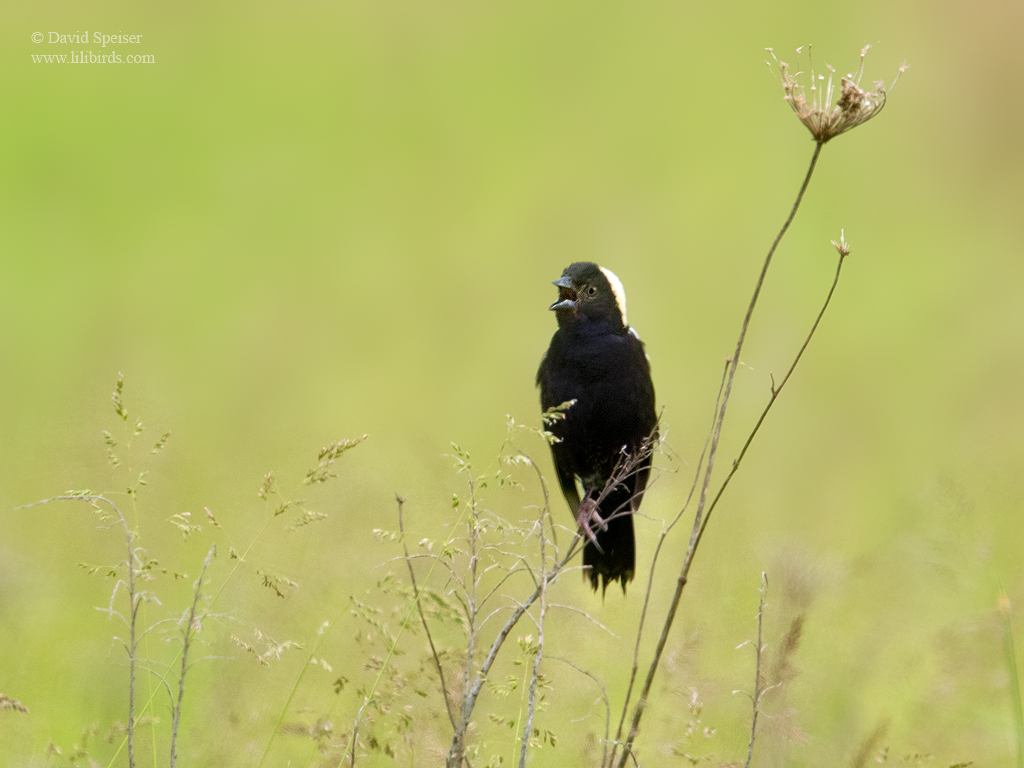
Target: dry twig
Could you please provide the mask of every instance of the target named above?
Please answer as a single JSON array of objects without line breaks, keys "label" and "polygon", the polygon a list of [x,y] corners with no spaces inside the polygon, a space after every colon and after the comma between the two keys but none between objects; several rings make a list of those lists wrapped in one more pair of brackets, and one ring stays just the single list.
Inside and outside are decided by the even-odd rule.
[{"label": "dry twig", "polygon": [[[815,149],[792,208],[767,253],[742,322],[734,352],[727,360],[726,373],[716,406],[717,414],[710,432],[706,466],[698,464],[695,476],[703,475],[691,536],[676,583],[676,588],[650,665],[639,698],[633,708],[629,732],[622,746],[617,765],[622,768],[629,758],[649,696],[654,677],[662,656],[696,552],[712,513],[765,419],[795,369],[822,319],[834,293],[844,261],[850,250],[844,238],[834,244],[839,254],[836,275],[820,311],[781,383],[777,386],[772,382],[770,399],[719,489],[708,505],[708,494],[733,383],[752,317],[777,247],[795,218],[825,143],[831,139],[867,121],[880,111],[885,101],[885,87],[879,83],[870,95],[859,88],[866,48],[861,53],[861,67],[857,75],[842,79],[842,96],[833,108],[831,101],[833,93],[830,80],[825,93],[812,81],[813,101],[809,106],[798,83],[789,72],[787,63],[777,60],[786,97],[802,122],[810,129],[816,140]],[[622,722],[609,764],[614,763],[622,728]],[[651,579],[664,536],[664,531],[652,564]],[[631,679],[623,714],[628,709],[633,683]],[[638,632],[637,649],[643,626],[643,617]],[[690,501],[689,496],[680,513],[684,512]],[[908,68],[905,63],[900,69],[901,74]]]},{"label": "dry twig", "polygon": [[676,588],[650,665],[638,700],[633,709],[629,733],[624,743],[618,763],[619,768],[624,768],[639,728],[658,666],[674,621],[691,566],[706,525],[705,508],[719,443],[734,379],[752,316],[755,309],[769,268],[778,245],[791,224],[801,203],[824,145],[819,142],[816,146],[809,166],[794,203],[787,218],[772,244],[763,264],[742,323],[735,350],[728,362],[728,369],[718,414],[712,429],[709,450],[689,544],[676,583]]}]

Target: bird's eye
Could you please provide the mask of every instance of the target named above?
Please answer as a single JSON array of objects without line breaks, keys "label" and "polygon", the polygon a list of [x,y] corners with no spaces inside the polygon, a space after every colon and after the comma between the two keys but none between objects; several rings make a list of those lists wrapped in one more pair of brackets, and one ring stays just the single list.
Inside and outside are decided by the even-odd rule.
[{"label": "bird's eye", "polygon": [[597,287],[596,286],[592,286],[588,288],[587,293],[588,297],[593,297],[597,295],[598,291]]}]

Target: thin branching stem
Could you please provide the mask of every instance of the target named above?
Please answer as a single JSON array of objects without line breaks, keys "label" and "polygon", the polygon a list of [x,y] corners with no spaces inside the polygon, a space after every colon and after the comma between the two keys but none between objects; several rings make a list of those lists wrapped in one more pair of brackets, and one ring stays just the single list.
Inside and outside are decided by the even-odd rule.
[{"label": "thin branching stem", "polygon": [[757,618],[758,625],[755,672],[755,686],[752,698],[752,713],[751,730],[745,768],[750,768],[755,740],[759,708],[762,695],[765,691],[764,681],[761,670],[764,647],[763,642],[763,618],[767,585],[766,573],[762,571],[761,578],[760,597]]},{"label": "thin branching stem", "polygon": [[87,501],[96,509],[100,503],[108,505],[114,512],[125,533],[126,547],[126,565],[128,573],[129,629],[129,641],[125,644],[129,659],[129,705],[126,739],[128,750],[129,768],[135,767],[134,741],[135,711],[135,698],[137,634],[137,619],[139,606],[141,600],[136,591],[136,566],[137,552],[133,545],[135,535],[117,504],[103,495],[84,492],[60,495],[15,508],[22,509],[57,501]]},{"label": "thin branching stem", "polygon": [[[490,671],[506,639],[522,617],[539,599],[548,586],[560,576],[566,565],[577,553],[581,539],[578,532],[569,545],[564,556],[555,562],[550,570],[545,572],[532,593],[525,601],[518,603],[512,614],[502,627],[492,642],[480,667],[474,676],[467,675],[465,693],[457,729],[453,738],[446,761],[446,768],[459,768],[464,761],[465,739],[475,705]],[[540,520],[549,509],[549,498],[546,482],[540,477],[545,500],[544,508]],[[539,475],[539,469],[533,461],[525,457]]]},{"label": "thin branching stem", "polygon": [[[354,768],[356,760],[356,754],[359,728],[365,711],[373,699],[393,656],[397,649],[398,642],[411,620],[414,607],[418,607],[422,593],[417,591],[403,619],[398,632],[393,639],[388,652],[383,661],[376,677],[370,689],[365,695],[354,722],[349,753],[349,762],[350,768]],[[445,541],[442,550],[447,549],[454,538],[455,533],[462,521],[460,519]],[[424,583],[429,581],[440,558],[435,558],[425,578]]]},{"label": "thin branching stem", "polygon": [[835,290],[838,284],[845,259],[845,254],[840,252],[834,278],[825,300],[806,338],[782,380],[777,386],[772,385],[770,398],[737,457],[733,463],[728,474],[716,494],[710,505],[702,523],[700,533],[698,538],[702,537],[712,513],[732,478],[736,473],[750,446],[771,409],[789,380],[817,329],[829,305]]},{"label": "thin branching stem", "polygon": [[767,253],[741,326],[734,353],[729,361],[729,368],[718,416],[712,430],[711,442],[690,540],[676,584],[676,588],[650,665],[639,697],[633,709],[629,733],[619,758],[618,767],[624,768],[632,750],[648,700],[655,676],[677,613],[681,598],[703,529],[704,513],[719,443],[736,372],[751,320],[776,250],[795,217],[809,184],[824,144],[817,142],[809,166],[790,212]]},{"label": "thin branching stem", "polygon": [[[466,471],[469,478],[470,506],[472,513],[469,534],[471,584],[473,589],[465,591],[468,605],[467,626],[466,667],[463,687],[462,710],[445,763],[446,768],[459,768],[466,759],[466,735],[476,702],[487,676],[507,638],[522,616],[538,599],[549,583],[554,581],[562,567],[575,553],[575,540],[571,543],[565,555],[536,586],[534,592],[525,602],[518,604],[488,650],[480,669],[473,675],[473,655],[476,649],[476,638],[483,625],[482,621],[478,627],[476,621],[480,605],[477,601],[477,532],[478,518],[475,486],[472,474],[467,466]],[[541,536],[544,537],[544,515],[550,510],[547,483],[537,465],[527,456],[520,454],[527,464],[537,472],[544,495],[544,507],[541,512]]]},{"label": "thin branching stem", "polygon": [[177,698],[172,707],[172,730],[170,746],[170,768],[175,768],[176,762],[176,750],[185,684],[186,674],[189,668],[188,657],[191,641],[195,632],[197,608],[202,594],[202,588],[206,573],[216,552],[216,546],[212,545],[204,561],[200,575],[195,584],[194,597],[184,627],[178,690]]},{"label": "thin branching stem", "polygon": [[546,544],[546,534],[544,526],[544,517],[547,509],[542,507],[538,520],[538,530],[540,545],[540,555],[542,580],[539,587],[540,593],[540,605],[537,623],[538,631],[538,638],[529,689],[529,696],[526,723],[523,733],[520,753],[519,768],[525,768],[527,755],[531,740],[536,701],[536,694],[544,645],[544,629],[547,606],[546,597],[547,579],[545,542]]},{"label": "thin branching stem", "polygon": [[266,746],[257,767],[262,766],[268,756],[296,694],[306,673],[314,661],[319,650],[327,635],[330,628],[340,620],[340,613],[333,620],[324,622],[318,630],[316,639],[313,643],[280,712],[272,730]]},{"label": "thin branching stem", "polygon": [[[464,713],[471,694],[472,667],[477,637],[483,625],[476,622],[482,605],[478,600],[479,578],[477,571],[479,562],[478,539],[479,518],[477,504],[475,483],[472,471],[468,465],[464,465],[470,496],[470,517],[468,525],[469,567],[469,577],[468,584],[463,586],[464,597],[462,598],[466,619],[466,656],[463,674],[462,709]],[[461,718],[453,726],[453,739],[446,765],[458,768],[464,763],[465,740],[469,722],[467,718]]]},{"label": "thin branching stem", "polygon": [[[135,577],[136,579],[135,560],[136,556],[132,543],[133,536],[120,512],[118,512],[126,531],[128,558],[126,562],[129,578],[130,629],[129,656],[130,671],[129,675],[129,708],[127,730],[129,768],[134,768],[135,763],[134,748],[134,735],[135,717],[134,713],[135,701],[137,633],[137,625],[139,602],[136,592]],[[115,505],[108,501],[110,505],[116,509]]]},{"label": "thin branching stem", "polygon": [[607,763],[610,732],[611,716],[611,711],[610,702],[606,687],[596,676],[567,659],[555,656],[548,656],[549,659],[559,661],[571,667],[577,671],[591,679],[601,690],[602,699],[605,709],[605,718],[604,737],[602,741],[603,748],[601,766]]},{"label": "thin branching stem", "polygon": [[[209,603],[208,610],[215,604],[236,571],[246,560],[248,555],[273,521],[272,515],[267,520],[262,528],[252,540],[223,581],[219,589],[213,596]],[[179,649],[177,654],[171,661],[165,673],[157,683],[167,685],[167,678],[171,673],[183,650]],[[125,745],[127,740],[123,740],[108,763],[107,768],[111,768]],[[146,714],[156,695],[155,689],[142,707],[140,717]]]},{"label": "thin branching stem", "polygon": [[447,687],[444,671],[430,631],[426,617],[419,599],[421,593],[417,583],[410,555],[406,541],[403,516],[404,498],[396,494],[396,500],[398,507],[398,519],[400,536],[414,594],[415,603],[430,647],[432,659],[436,668],[446,709],[453,731],[456,727],[455,719],[452,711],[450,696]]},{"label": "thin branching stem", "polygon": [[[127,418],[127,411],[123,410],[123,405],[120,401],[120,389],[123,379],[119,373],[118,389],[116,390],[118,397],[117,406],[120,411],[124,445],[127,476],[132,479],[137,476],[132,464],[132,459],[135,455],[132,449],[133,437],[140,433],[141,422],[136,422],[135,428],[130,427]],[[134,516],[134,531],[141,532],[141,526],[138,505],[138,485],[128,490]],[[151,717],[149,721],[153,759],[153,765],[157,764],[157,749],[156,718]],[[150,657],[148,633],[144,632],[138,639],[144,640],[145,644],[146,658]],[[147,682],[151,700],[155,694],[151,677],[147,675]],[[143,622],[145,622],[145,606],[143,602],[139,607],[143,614]]]},{"label": "thin branching stem", "polygon": [[[682,508],[672,522],[662,528],[653,556],[642,608],[636,634],[630,678],[617,729],[615,738],[616,746],[621,739],[624,725],[639,669],[639,656],[642,637],[653,588],[655,571],[662,548],[668,534],[684,513],[693,497],[710,441],[711,431],[710,431],[701,452],[690,489]],[[713,414],[712,425],[717,417],[718,407],[724,387],[728,364],[723,369]],[[607,747],[601,766],[610,765],[614,760],[617,746],[612,749],[611,755],[607,755]]]},{"label": "thin branching stem", "polygon": [[528,609],[534,605],[540,597],[542,590],[557,578],[567,562],[578,553],[574,544],[569,549],[564,557],[547,573],[542,582],[524,602],[519,604],[493,641],[479,670],[473,679],[464,706],[457,733],[463,739],[458,743],[454,740],[449,752],[447,764],[449,768],[457,768],[461,762],[461,752],[464,748],[464,736],[469,724],[473,709],[489,672],[509,634]]}]

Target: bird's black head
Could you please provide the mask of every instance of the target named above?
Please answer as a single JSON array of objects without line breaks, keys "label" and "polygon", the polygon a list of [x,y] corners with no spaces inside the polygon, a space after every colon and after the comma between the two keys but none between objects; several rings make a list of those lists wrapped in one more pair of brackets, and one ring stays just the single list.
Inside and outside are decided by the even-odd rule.
[{"label": "bird's black head", "polygon": [[553,283],[559,290],[558,300],[549,308],[556,312],[559,327],[582,322],[608,323],[614,331],[628,328],[625,293],[621,282],[614,273],[591,262],[577,262],[568,266],[564,271],[561,278]]}]

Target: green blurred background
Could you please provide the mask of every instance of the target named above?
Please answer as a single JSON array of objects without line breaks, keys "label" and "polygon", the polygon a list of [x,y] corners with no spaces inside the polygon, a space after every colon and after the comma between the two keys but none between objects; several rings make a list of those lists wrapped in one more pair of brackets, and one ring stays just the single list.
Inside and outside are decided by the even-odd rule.
[{"label": "green blurred background", "polygon": [[[727,762],[745,754],[752,676],[751,648],[761,570],[769,574],[769,643],[801,612],[807,613],[795,677],[772,702],[757,752],[762,765],[847,765],[881,725],[870,754],[896,764],[1013,765],[1017,748],[999,591],[1024,606],[1021,505],[1024,494],[1024,262],[1021,248],[1024,9],[1018,1],[818,3],[532,2],[485,4],[453,1],[264,4],[39,3],[3,6],[0,133],[0,689],[31,712],[0,711],[0,753],[10,766],[65,762],[84,727],[125,719],[123,656],[102,613],[112,585],[75,564],[117,562],[121,543],[81,506],[13,507],[75,487],[122,491],[125,479],[107,465],[100,432],[116,423],[108,396],[123,371],[129,414],[145,421],[144,443],[173,432],[138,503],[143,545],[188,580],[157,579],[150,621],[182,610],[209,539],[244,546],[264,523],[256,491],[266,471],[297,480],[324,443],[369,433],[314,502],[331,517],[317,527],[261,541],[251,557],[301,583],[282,601],[248,575],[230,584],[223,607],[283,638],[308,642],[321,622],[342,615],[323,651],[337,673],[357,668],[348,595],[366,595],[392,551],[374,542],[371,529],[394,527],[394,492],[405,494],[419,530],[439,531],[464,483],[451,472],[450,440],[491,463],[505,435],[505,414],[530,423],[539,411],[532,377],[554,326],[551,282],[571,260],[594,260],[616,271],[629,291],[629,318],[646,342],[673,453],[644,504],[638,571],[646,573],[660,522],[678,509],[705,436],[723,358],[729,353],[761,259],[790,205],[814,146],[764,64],[766,45],[790,61],[796,46],[813,42],[817,62],[850,71],[863,44],[873,43],[864,80],[892,79],[904,58],[911,64],[880,118],[827,146],[802,211],[779,252],[740,369],[719,465],[727,465],[802,338],[830,282],[840,228],[854,247],[832,309],[707,532],[639,742],[643,765],[691,765],[679,752]],[[188,692],[181,751],[188,765],[254,765],[305,659],[295,651],[266,670],[225,639],[251,627],[217,625],[208,652],[235,657],[198,666]],[[620,702],[642,590],[596,598],[570,578],[562,596],[597,614],[620,638],[553,630],[554,653],[579,659]],[[600,731],[591,683],[551,668],[555,683],[543,724],[558,733],[560,746],[535,752],[533,765],[584,765],[588,735]],[[32,43],[33,31],[142,34],[143,44],[110,48],[155,56],[152,65],[35,65],[30,55],[101,47]],[[225,530],[184,544],[168,517],[212,508]],[[332,675],[309,672],[293,707],[330,707]],[[686,537],[683,530],[667,550],[654,600],[661,614]],[[684,743],[692,688],[715,735]],[[143,766],[166,760],[167,703],[160,699],[157,750],[142,736]],[[281,738],[266,764],[306,764],[300,738]],[[115,749],[101,741],[89,749],[105,766]],[[536,504],[536,490],[494,504]],[[222,584],[229,566],[223,545],[215,574]],[[438,763],[427,749],[414,762]]]}]

